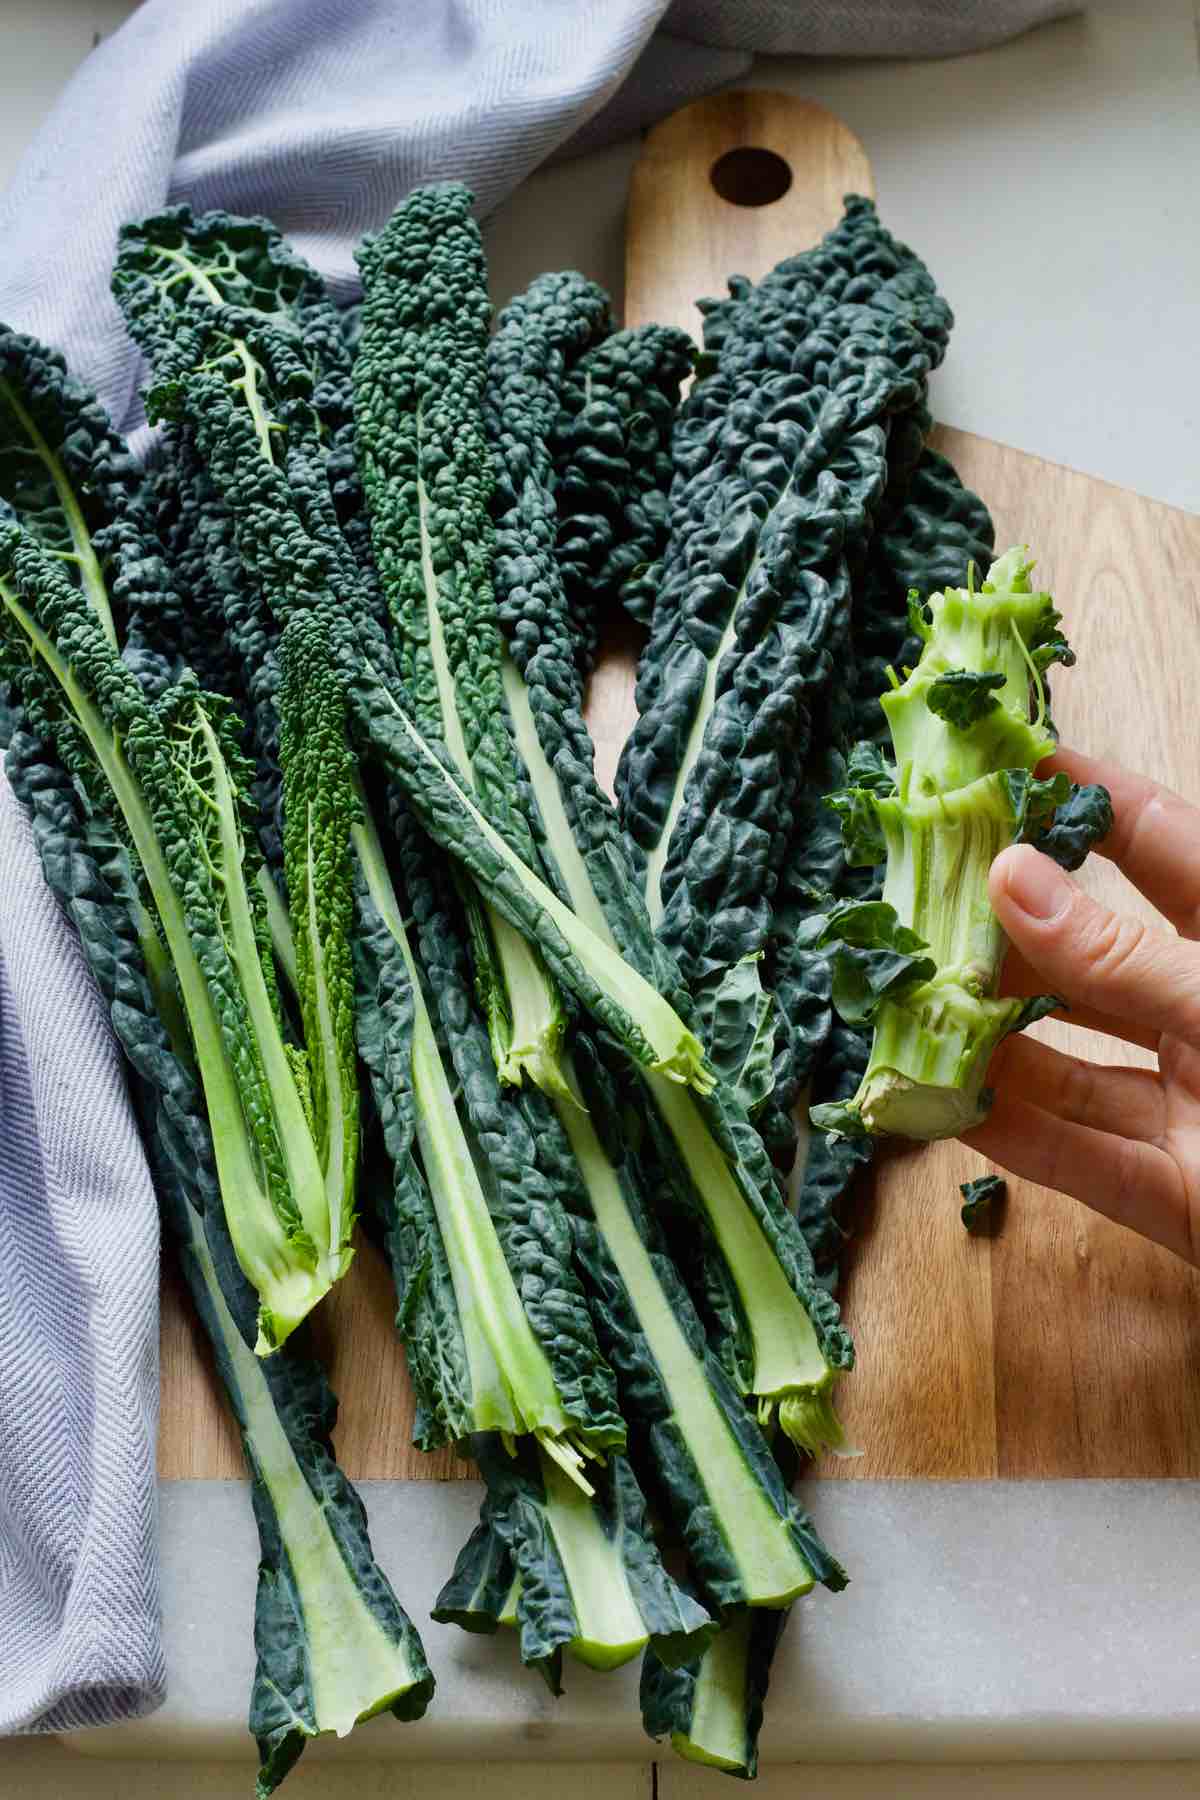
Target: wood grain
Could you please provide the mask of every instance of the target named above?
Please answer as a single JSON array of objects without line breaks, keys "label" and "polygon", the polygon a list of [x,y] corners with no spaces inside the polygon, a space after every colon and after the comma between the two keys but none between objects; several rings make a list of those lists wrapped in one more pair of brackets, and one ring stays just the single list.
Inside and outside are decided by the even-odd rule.
[{"label": "wood grain", "polygon": [[[626,250],[625,324],[669,323],[699,336],[698,298],[725,294],[727,277],[738,272],[756,280],[775,263],[814,244],[839,221],[846,193],[874,194],[871,169],[861,143],[840,120],[819,105],[767,90],[746,90],[714,96],[673,113],[649,133],[631,179]],[[781,158],[792,173],[792,185],[778,201],[767,205],[737,205],[721,198],[711,183],[711,171],[724,155],[746,149],[760,149]]]},{"label": "wood grain", "polygon": [[[861,1356],[860,1372],[844,1385],[847,1428],[867,1452],[858,1462],[825,1465],[821,1473],[849,1479],[894,1476],[1194,1476],[1200,1473],[1200,1275],[1163,1251],[1066,1198],[1011,1180],[1005,1228],[996,1240],[968,1239],[958,1219],[957,1185],[988,1167],[973,1151],[948,1143],[885,1160],[865,1201],[866,1228],[855,1245],[845,1303]],[[1080,660],[1055,678],[1054,708],[1063,741],[1151,773],[1184,793],[1200,797],[1200,735],[1190,723],[1194,685],[1200,674],[1200,520],[1071,471],[961,432],[940,429],[934,440],[993,509],[1000,545],[1026,541],[1038,554],[1038,579],[1053,591]],[[1107,1062],[1151,1062],[1147,1053],[1049,1020],[1036,1035]],[[1079,876],[1088,892],[1151,920],[1155,915],[1112,866],[1096,857]]]},{"label": "wood grain", "polygon": [[[832,1477],[1196,1476],[1200,1469],[1200,1275],[1067,1199],[1012,1181],[1005,1230],[997,1240],[968,1239],[958,1219],[957,1184],[985,1166],[960,1145],[888,1155],[865,1197],[844,1303],[859,1346],[859,1369],[841,1386],[843,1416],[864,1457],[819,1468]],[[960,431],[939,430],[936,441],[994,510],[1000,542],[1028,541],[1063,612],[1080,664],[1057,679],[1054,710],[1066,741],[1148,771],[1188,794],[1200,796],[1200,733],[1193,720],[1200,683],[1200,520]],[[779,95],[732,93],[689,107],[650,132],[630,188],[626,321],[660,320],[698,329],[694,297],[721,292],[729,272],[759,278],[773,263],[814,241],[839,218],[843,193],[874,191],[859,142],[823,109]],[[391,1321],[391,1294],[381,1258],[364,1244],[349,1275],[316,1315],[316,1335],[344,1403],[335,1441],[352,1478],[447,1479],[468,1471],[450,1456],[424,1457],[410,1448],[411,1396]],[[168,1269],[163,1298],[160,1473],[167,1477],[218,1477],[241,1473],[240,1454],[179,1280]],[[599,774],[608,787],[631,719],[635,633],[615,621],[588,698]],[[715,195],[708,174],[726,150],[759,144],[787,160],[793,185],[774,205],[739,208]],[[1082,877],[1091,891],[1138,906],[1114,870],[1096,860]],[[1048,1022],[1038,1032],[1094,1051],[1087,1034]]]}]

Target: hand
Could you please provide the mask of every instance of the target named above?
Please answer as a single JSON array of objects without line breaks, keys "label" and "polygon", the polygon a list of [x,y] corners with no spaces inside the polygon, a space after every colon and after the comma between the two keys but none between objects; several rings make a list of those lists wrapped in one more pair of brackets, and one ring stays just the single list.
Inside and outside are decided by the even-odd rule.
[{"label": "hand", "polygon": [[988,1074],[997,1096],[990,1117],[963,1140],[1018,1175],[1063,1191],[1196,1263],[1200,1263],[1200,861],[1200,812],[1177,795],[1116,765],[1061,751],[1044,768],[1065,770],[1074,782],[1101,782],[1111,792],[1116,824],[1098,852],[1114,862],[1175,928],[1175,933],[1111,911],[1086,896],[1053,861],[1027,845],[1010,848],[995,860],[990,877],[990,901],[1013,946],[1005,965],[1005,990],[1022,995],[1051,991],[1069,1002],[1069,1020],[1156,1051],[1158,1070],[1092,1064],[1018,1033],[1003,1042]]}]

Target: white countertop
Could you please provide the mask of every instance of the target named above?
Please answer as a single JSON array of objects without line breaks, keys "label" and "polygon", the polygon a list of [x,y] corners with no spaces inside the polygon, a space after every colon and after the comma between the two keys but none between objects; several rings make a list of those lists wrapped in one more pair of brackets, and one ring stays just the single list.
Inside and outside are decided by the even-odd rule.
[{"label": "white countertop", "polygon": [[[1082,18],[1066,20],[984,55],[934,63],[765,61],[753,83],[808,94],[840,114],[862,138],[871,159],[885,221],[924,255],[956,309],[959,324],[933,396],[937,417],[1200,512],[1200,358],[1195,347],[1200,289],[1200,62],[1193,0],[1144,0],[1137,7],[1105,0]],[[926,1766],[911,1764],[768,1769],[759,1783],[761,1800],[782,1800],[797,1781],[832,1800],[1109,1800],[1174,1800],[1200,1792],[1200,1764]],[[543,267],[574,265],[621,293],[625,182],[638,146],[631,141],[540,173],[494,217],[487,230],[496,297],[503,298]],[[4,0],[0,68],[0,183],[4,182],[43,113],[99,33],[108,34],[132,11],[131,0]],[[243,1799],[249,1789],[247,1765],[164,1766],[77,1758],[50,1741],[21,1741],[0,1750],[0,1796],[34,1800],[157,1800],[164,1791],[201,1800]],[[479,1767],[364,1762],[305,1761],[289,1779],[286,1795],[405,1800],[430,1788],[453,1800],[479,1788]],[[663,1800],[698,1800],[721,1779],[665,1760],[652,1787],[649,1763],[591,1764],[599,1800],[661,1794]],[[562,1791],[561,1768],[490,1765],[485,1779],[495,1800],[539,1800]]]}]

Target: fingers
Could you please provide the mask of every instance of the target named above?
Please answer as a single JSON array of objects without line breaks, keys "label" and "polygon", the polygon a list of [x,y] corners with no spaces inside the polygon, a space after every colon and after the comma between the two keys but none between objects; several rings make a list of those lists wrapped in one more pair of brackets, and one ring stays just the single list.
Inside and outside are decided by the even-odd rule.
[{"label": "fingers", "polygon": [[1069,1003],[1123,1020],[1146,1030],[1171,1033],[1193,1046],[1200,1046],[1200,949],[1180,939],[1150,930],[1138,920],[1111,911],[1084,894],[1052,860],[1029,846],[1014,846],[997,858],[990,873],[989,893],[997,918],[1020,953],[1039,975],[1046,991],[1061,994]]},{"label": "fingers", "polygon": [[963,1141],[1016,1175],[1072,1195],[1105,1216],[1156,1241],[1191,1263],[1196,1261],[1187,1184],[1177,1163],[1164,1149],[1133,1139],[1120,1137],[1051,1115],[1025,1099],[1001,1094],[984,1124],[965,1135]]},{"label": "fingers", "polygon": [[[1156,1053],[1159,1047],[1160,1032],[1078,1004],[1074,1004],[1068,1009],[1056,1010],[1050,1017],[1135,1044]],[[1003,967],[1000,991],[1002,997],[1033,997],[1046,991],[1046,981],[1014,947],[1010,945]]]},{"label": "fingers", "polygon": [[1200,811],[1172,791],[1113,762],[1100,761],[1073,751],[1059,750],[1042,767],[1046,773],[1062,770],[1076,783],[1100,783],[1111,792],[1115,822],[1107,838],[1097,847],[1098,853],[1117,865],[1125,875],[1185,937],[1200,938]]},{"label": "fingers", "polygon": [[1106,1067],[1072,1056],[1019,1033],[1002,1041],[989,1070],[989,1085],[1000,1086],[1006,1096],[1022,1099],[1059,1119],[1147,1142],[1160,1138],[1167,1130],[1166,1107],[1163,1085],[1156,1071],[1124,1067]]}]

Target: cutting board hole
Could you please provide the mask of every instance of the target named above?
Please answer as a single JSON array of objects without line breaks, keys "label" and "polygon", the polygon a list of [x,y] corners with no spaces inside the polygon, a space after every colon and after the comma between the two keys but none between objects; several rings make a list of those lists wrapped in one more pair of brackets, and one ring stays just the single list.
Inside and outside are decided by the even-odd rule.
[{"label": "cutting board hole", "polygon": [[760,147],[747,146],[728,151],[716,161],[709,174],[712,186],[721,198],[734,205],[746,207],[760,207],[774,203],[784,196],[792,185],[792,172],[787,162],[774,152]]}]

